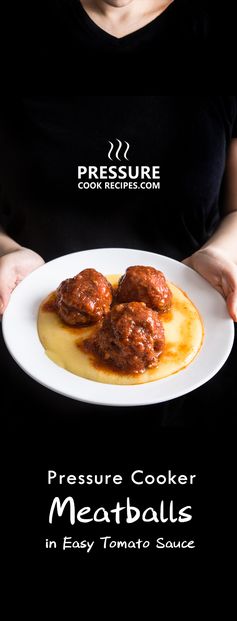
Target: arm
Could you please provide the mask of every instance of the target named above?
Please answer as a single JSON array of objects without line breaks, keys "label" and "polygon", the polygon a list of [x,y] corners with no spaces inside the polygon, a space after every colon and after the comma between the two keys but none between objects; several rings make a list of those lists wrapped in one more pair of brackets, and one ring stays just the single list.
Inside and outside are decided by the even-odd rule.
[{"label": "arm", "polygon": [[0,229],[0,315],[3,313],[8,303],[11,293],[19,282],[29,273],[44,263],[43,259],[35,252],[27,248],[22,247],[15,241],[6,235],[2,229]]},{"label": "arm", "polygon": [[184,263],[196,270],[214,286],[224,297],[226,301],[229,313],[233,320],[237,322],[237,139],[233,139],[231,143],[227,158],[225,176],[224,189],[223,208],[224,216],[215,232],[209,240],[196,252],[185,260]]}]

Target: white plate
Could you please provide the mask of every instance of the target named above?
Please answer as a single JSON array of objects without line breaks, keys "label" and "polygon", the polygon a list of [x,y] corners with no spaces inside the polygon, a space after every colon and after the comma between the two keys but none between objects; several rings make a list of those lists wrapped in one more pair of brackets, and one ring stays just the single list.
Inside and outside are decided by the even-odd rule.
[{"label": "white plate", "polygon": [[[107,248],[89,250],[66,255],[47,263],[32,273],[19,284],[12,294],[11,299],[3,318],[3,333],[6,344],[13,358],[26,373],[43,385],[55,391],[71,398],[100,405],[129,406],[152,404],[173,399],[193,390],[206,382],[218,372],[230,353],[234,337],[233,321],[229,318],[224,299],[198,274],[183,264],[162,255],[143,251],[117,248]],[[104,274],[123,273],[128,266],[137,264],[150,265],[164,272],[165,276],[186,292],[198,309],[202,317],[204,325],[204,343],[199,353],[190,365],[176,374],[154,382],[137,385],[119,385],[103,384],[79,377],[59,367],[47,357],[39,340],[37,329],[37,313],[41,301],[65,279],[88,267],[93,267]]]}]

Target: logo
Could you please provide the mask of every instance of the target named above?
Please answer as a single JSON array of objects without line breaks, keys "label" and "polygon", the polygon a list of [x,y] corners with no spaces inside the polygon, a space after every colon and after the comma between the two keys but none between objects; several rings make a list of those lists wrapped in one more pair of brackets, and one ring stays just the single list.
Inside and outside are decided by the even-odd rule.
[{"label": "logo", "polygon": [[[120,151],[122,148],[122,142],[118,139],[115,140],[118,142],[118,147],[115,153],[115,158],[117,158],[117,160],[121,161],[120,156],[119,158]],[[112,161],[113,159],[112,154],[115,148],[113,143],[110,141],[108,141],[110,145],[110,149],[108,154],[108,158]],[[129,150],[130,146],[128,142],[126,141],[124,141],[125,147],[124,153],[123,155],[124,159],[128,160],[127,154]]]},{"label": "logo", "polygon": [[160,190],[160,166],[156,164],[155,165],[139,164],[130,164],[130,143],[125,140],[123,141],[118,138],[114,140],[108,140],[106,145],[109,145],[107,156],[112,165],[78,165],[78,190]]}]

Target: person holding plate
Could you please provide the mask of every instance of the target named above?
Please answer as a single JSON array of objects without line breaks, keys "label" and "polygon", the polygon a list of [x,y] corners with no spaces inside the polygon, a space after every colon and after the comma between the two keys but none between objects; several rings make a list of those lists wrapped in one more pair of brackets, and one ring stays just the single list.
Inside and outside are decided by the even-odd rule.
[{"label": "person holding plate", "polygon": [[38,96],[10,97],[1,103],[1,129],[0,182],[1,189],[0,278],[0,310],[3,315],[12,291],[23,278],[46,261],[69,252],[98,247],[120,247],[137,248],[167,255],[184,262],[200,274],[224,296],[230,318],[237,322],[237,96],[115,96]]}]

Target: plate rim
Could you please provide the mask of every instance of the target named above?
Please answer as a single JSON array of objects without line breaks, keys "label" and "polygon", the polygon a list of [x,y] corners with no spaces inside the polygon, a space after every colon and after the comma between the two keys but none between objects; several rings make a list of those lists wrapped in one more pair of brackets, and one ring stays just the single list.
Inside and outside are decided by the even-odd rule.
[{"label": "plate rim", "polygon": [[[177,260],[171,257],[150,251],[124,247],[104,247],[89,249],[67,253],[49,261],[26,276],[13,292],[8,306],[3,316],[2,323],[2,331],[5,344],[11,356],[18,366],[32,379],[38,382],[44,387],[65,397],[94,405],[110,407],[143,407],[146,405],[152,405],[175,399],[189,393],[208,382],[211,378],[215,376],[225,363],[231,351],[234,340],[234,322],[228,316],[229,334],[228,354],[225,352],[213,369],[206,374],[205,379],[199,379],[191,383],[191,385],[180,391],[176,389],[175,394],[167,395],[165,399],[160,400],[154,396],[150,399],[145,398],[141,403],[135,402],[120,402],[97,400],[91,396],[87,398],[84,396],[71,394],[61,388],[53,386],[39,378],[17,358],[12,348],[7,335],[8,325],[8,317],[9,311],[14,303],[14,294],[17,296],[20,289],[25,287],[28,280],[34,278],[35,274],[46,270],[50,264],[50,266],[68,258],[68,260],[77,255],[83,255],[101,252],[123,252],[142,253],[148,256],[155,257],[171,264],[182,266],[187,274],[187,270],[200,279],[218,296],[222,297],[204,278],[188,266]],[[104,387],[110,392],[111,387],[123,392],[124,397],[127,388],[131,393],[135,393],[137,388],[144,388],[161,382],[164,384],[171,380],[175,376],[181,374],[182,370],[177,373],[165,378],[144,384],[137,384],[132,386],[108,384],[93,381],[86,378],[78,378],[84,382],[93,383],[98,389],[98,385]],[[74,377],[74,379],[79,377],[53,363],[51,360],[47,359],[51,364],[62,372]],[[183,372],[191,366],[192,362],[183,369]],[[199,356],[197,353],[193,361]],[[44,354],[43,346],[41,346]],[[198,309],[201,316],[200,310]]]}]

